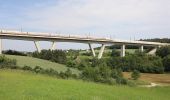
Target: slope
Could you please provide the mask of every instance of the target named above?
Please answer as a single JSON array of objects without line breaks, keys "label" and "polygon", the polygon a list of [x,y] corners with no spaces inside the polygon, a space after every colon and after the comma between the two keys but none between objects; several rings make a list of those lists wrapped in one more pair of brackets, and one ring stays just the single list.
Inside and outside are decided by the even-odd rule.
[{"label": "slope", "polygon": [[170,96],[170,87],[162,87],[146,88],[138,87],[118,86],[116,85],[112,86],[101,84],[97,84],[89,82],[85,82],[78,80],[68,80],[58,79],[56,78],[34,73],[16,70],[0,70],[0,98],[3,98],[3,100],[169,100]]},{"label": "slope", "polygon": [[[33,68],[36,66],[40,66],[42,68],[47,69],[51,68],[59,72],[61,71],[65,72],[66,71],[68,67],[64,66],[66,65],[55,63],[56,62],[51,62],[47,60],[40,59],[26,56],[22,56],[10,55],[4,55],[7,57],[12,59],[16,59],[17,61],[17,65],[21,67],[25,66],[25,65],[29,66]],[[80,73],[78,72],[80,71],[76,69],[72,69],[71,67],[72,72],[76,74]]]}]

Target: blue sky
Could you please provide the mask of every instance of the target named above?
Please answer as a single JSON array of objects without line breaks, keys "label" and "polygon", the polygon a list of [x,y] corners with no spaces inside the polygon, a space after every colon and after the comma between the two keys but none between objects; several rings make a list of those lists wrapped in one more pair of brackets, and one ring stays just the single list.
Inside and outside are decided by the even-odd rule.
[{"label": "blue sky", "polygon": [[[123,39],[132,39],[149,38],[170,38],[170,4],[170,0],[0,0],[0,29],[20,30],[22,26],[23,31],[49,32],[55,33],[66,34],[73,34],[85,36],[89,34],[92,36],[101,37],[109,37]],[[31,51],[36,50],[32,41],[27,41],[3,40],[3,49],[12,49],[24,51]],[[73,48],[80,49],[88,48],[88,46],[84,44],[66,43],[57,43],[56,48],[63,49],[68,49]],[[41,47],[46,49],[50,47],[50,43],[46,42],[41,42]]]}]

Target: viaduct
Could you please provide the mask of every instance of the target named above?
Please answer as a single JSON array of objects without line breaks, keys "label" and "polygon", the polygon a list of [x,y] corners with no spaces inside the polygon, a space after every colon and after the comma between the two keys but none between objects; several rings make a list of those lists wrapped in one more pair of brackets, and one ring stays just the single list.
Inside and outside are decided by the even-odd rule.
[{"label": "viaduct", "polygon": [[42,52],[41,51],[39,44],[39,41],[48,41],[52,42],[51,50],[54,50],[56,42],[70,42],[83,43],[88,44],[91,51],[94,57],[96,57],[96,55],[93,46],[92,48],[92,44],[101,44],[101,48],[98,55],[98,59],[102,58],[103,53],[106,45],[108,44],[113,45],[120,45],[121,47],[121,51],[120,56],[123,57],[125,56],[125,46],[128,45],[135,45],[139,46],[139,50],[142,52],[143,52],[144,46],[150,46],[155,47],[148,53],[151,54],[155,53],[157,48],[162,46],[166,46],[170,45],[170,44],[166,43],[152,42],[141,41],[129,40],[122,40],[116,39],[102,38],[88,37],[90,36],[85,37],[77,36],[70,36],[72,35],[67,36],[54,34],[46,33],[27,32],[14,31],[4,30],[0,30],[0,54],[2,54],[2,39],[8,39],[21,40],[34,41],[34,43],[38,52]]}]

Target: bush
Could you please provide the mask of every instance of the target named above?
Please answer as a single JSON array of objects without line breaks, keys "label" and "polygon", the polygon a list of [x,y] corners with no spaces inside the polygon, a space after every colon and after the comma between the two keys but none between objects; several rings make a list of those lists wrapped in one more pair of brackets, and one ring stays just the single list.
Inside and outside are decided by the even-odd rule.
[{"label": "bush", "polygon": [[67,77],[64,72],[60,72],[59,75],[61,78],[66,79]]},{"label": "bush", "polygon": [[118,77],[117,79],[116,77],[116,83],[121,84],[125,84],[123,85],[127,84],[127,79],[126,79],[122,77]]},{"label": "bush", "polygon": [[68,62],[67,60],[66,66],[69,67],[75,68],[76,66],[76,65],[75,61],[69,60]]},{"label": "bush", "polygon": [[[81,74],[81,78],[85,80],[97,82],[110,84],[114,84],[114,81],[112,77],[111,76],[112,72],[111,74],[111,69],[109,67],[105,66],[106,67],[100,66],[96,67],[85,67],[85,70],[84,68]],[[120,85],[122,83],[121,81]]]},{"label": "bush", "polygon": [[71,50],[68,50],[66,54],[67,54],[68,57],[69,55],[71,60],[75,60],[79,55],[79,50],[75,50],[69,49]]},{"label": "bush", "polygon": [[115,79],[117,84],[127,84],[127,79],[123,78],[123,74],[121,69],[119,68],[117,68],[113,70],[111,74],[111,77]]},{"label": "bush", "polygon": [[17,69],[16,63],[18,62],[14,59],[10,59],[4,56],[0,56],[0,68],[10,67],[15,69],[16,67]]},{"label": "bush", "polygon": [[87,67],[91,66],[88,62],[88,61],[83,60],[77,65],[79,66],[77,66],[79,70],[82,70]]},{"label": "bush", "polygon": [[118,51],[114,49],[113,49],[111,53],[111,57],[115,57],[120,56],[120,51]]},{"label": "bush", "polygon": [[135,80],[137,80],[140,76],[140,72],[138,70],[134,70],[131,75],[131,78]]},{"label": "bush", "polygon": [[163,58],[164,57],[168,55],[170,55],[170,46],[165,46],[160,48],[156,51],[156,55],[157,55]]},{"label": "bush", "polygon": [[25,54],[25,53],[13,50],[7,50],[2,52],[5,54],[14,55],[27,56],[27,54]]},{"label": "bush", "polygon": [[104,59],[100,59],[94,58],[91,60],[91,66],[94,67],[101,66],[106,67],[107,65],[105,60]]},{"label": "bush", "polygon": [[43,71],[43,70],[40,66],[36,66],[33,70],[34,72],[39,73]]},{"label": "bush", "polygon": [[38,58],[52,61],[58,63],[65,64],[67,59],[66,58],[66,53],[64,51],[60,50],[52,50],[54,51],[48,50],[43,50],[39,53],[38,52],[34,52],[33,51],[32,56]]},{"label": "bush", "polygon": [[119,67],[118,69],[114,69],[112,72],[111,76],[113,76],[111,77],[115,79],[118,78],[123,77],[123,74],[121,69]]},{"label": "bush", "polygon": [[54,50],[52,53],[52,59],[51,60],[58,63],[65,64],[67,60],[66,55],[66,53],[64,51],[60,50]]},{"label": "bush", "polygon": [[170,72],[170,55],[169,55],[163,58],[163,66],[165,67],[165,71]]},{"label": "bush", "polygon": [[112,69],[116,68],[116,67],[120,68],[124,71],[128,71],[127,72],[135,70],[139,70],[140,72],[147,73],[162,73],[164,72],[164,68],[162,62],[162,58],[161,58],[157,56],[142,55],[144,54],[140,55],[129,55],[122,58],[123,57],[112,57],[110,60],[109,59],[107,64],[112,67]]},{"label": "bush", "polygon": [[26,70],[32,71],[32,68],[29,66],[25,66],[21,69]]},{"label": "bush", "polygon": [[69,68],[65,71],[65,75],[67,79],[70,77],[72,77],[72,72]]}]

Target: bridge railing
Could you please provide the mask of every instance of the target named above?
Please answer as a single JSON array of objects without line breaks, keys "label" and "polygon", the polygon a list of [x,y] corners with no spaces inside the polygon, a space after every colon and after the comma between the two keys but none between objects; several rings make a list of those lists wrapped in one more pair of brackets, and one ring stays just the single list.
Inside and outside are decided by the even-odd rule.
[{"label": "bridge railing", "polygon": [[1,29],[0,34],[6,34],[10,36],[14,35],[25,36],[29,36],[27,37],[32,36],[46,37],[55,38],[55,37],[58,38],[71,39],[80,40],[82,39],[96,41],[105,41],[113,43],[116,42],[114,43],[127,44],[134,44],[143,45],[141,44],[146,45],[159,45],[157,46],[162,45],[170,45],[170,44],[166,43],[152,42],[143,41],[127,40],[114,39],[104,38],[103,36],[103,38],[88,36],[84,36],[72,35],[68,34],[67,35],[65,34],[64,34],[60,35],[62,34],[47,33],[34,32],[30,32],[14,31],[6,30],[2,30]]},{"label": "bridge railing", "polygon": [[73,38],[77,39],[75,38],[80,39],[87,39],[102,40],[109,40],[109,38],[102,38],[98,37],[86,36],[73,35],[67,34],[68,35],[62,34],[61,36],[61,34],[47,33],[33,32],[27,32],[15,31],[5,30],[1,30],[1,35],[3,33],[4,34],[19,35],[35,36],[41,36],[54,37],[69,38]]}]

